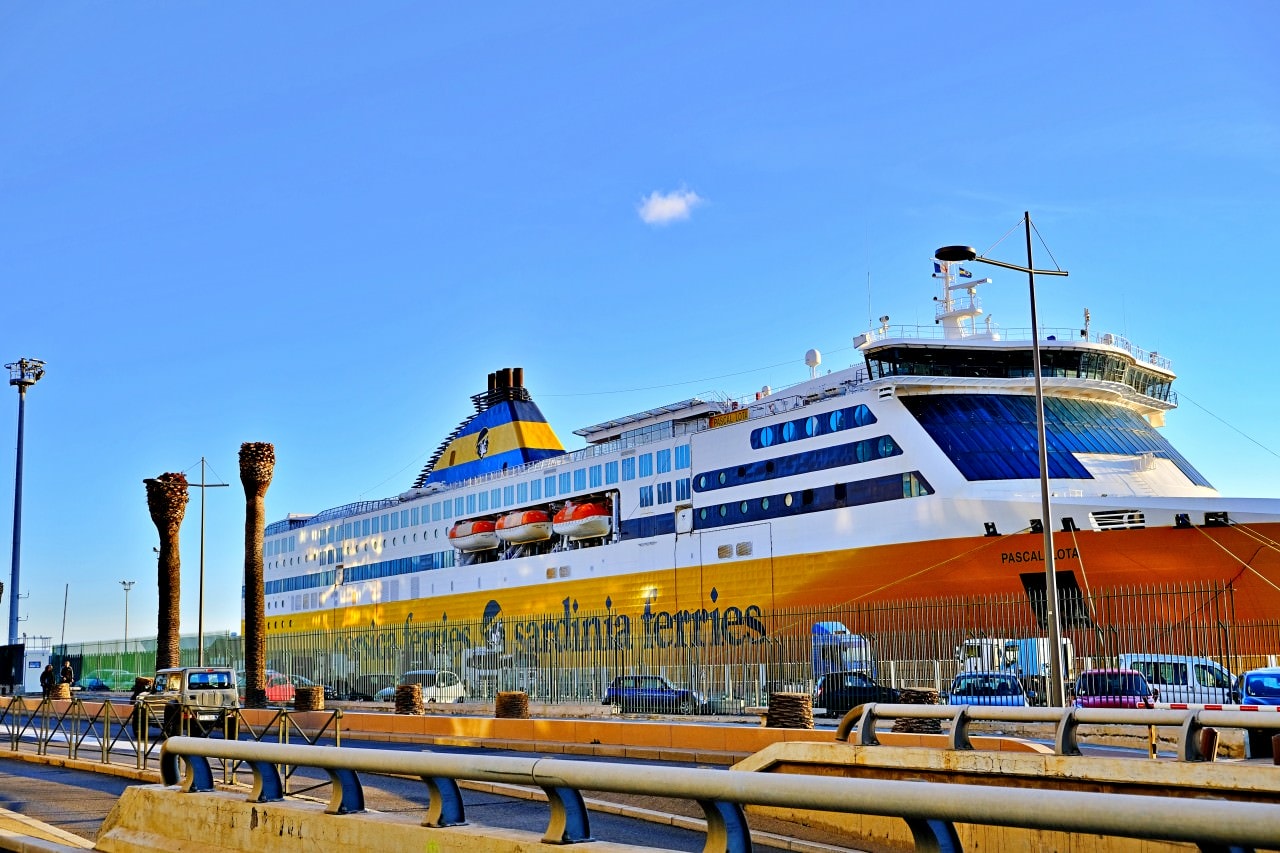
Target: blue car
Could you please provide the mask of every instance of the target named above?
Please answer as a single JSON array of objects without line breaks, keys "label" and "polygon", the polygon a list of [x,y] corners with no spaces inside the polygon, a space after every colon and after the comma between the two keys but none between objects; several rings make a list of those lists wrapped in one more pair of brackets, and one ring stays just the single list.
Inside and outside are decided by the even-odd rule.
[{"label": "blue car", "polygon": [[1014,706],[1019,707],[1031,704],[1027,695],[1017,677],[1009,674],[988,672],[963,672],[955,678],[948,693],[947,703],[953,705],[997,706]]},{"label": "blue car", "polygon": [[1241,676],[1238,683],[1241,696],[1239,703],[1243,705],[1266,706],[1280,706],[1280,667],[1269,667],[1252,670]]},{"label": "blue car", "polygon": [[615,677],[605,692],[602,704],[618,706],[623,713],[655,713],[672,712],[682,714],[707,713],[707,699],[697,692],[674,686],[663,677],[655,675],[623,675]]}]

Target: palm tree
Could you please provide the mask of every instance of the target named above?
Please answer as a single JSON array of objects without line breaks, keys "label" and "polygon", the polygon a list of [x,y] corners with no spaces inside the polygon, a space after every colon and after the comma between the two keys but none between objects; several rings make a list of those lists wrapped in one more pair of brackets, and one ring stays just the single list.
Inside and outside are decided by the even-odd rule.
[{"label": "palm tree", "polygon": [[157,669],[180,665],[179,631],[180,627],[180,573],[179,530],[189,497],[187,480],[183,473],[165,473],[156,478],[145,479],[148,507],[152,519],[159,533],[160,545],[157,566],[158,591],[159,595],[156,664]]},{"label": "palm tree", "polygon": [[245,674],[246,678],[245,701],[247,708],[266,707],[265,678],[266,656],[263,546],[265,522],[265,495],[272,479],[275,461],[274,445],[265,442],[247,443],[241,445],[239,456],[240,474],[246,497],[244,594],[245,598]]}]

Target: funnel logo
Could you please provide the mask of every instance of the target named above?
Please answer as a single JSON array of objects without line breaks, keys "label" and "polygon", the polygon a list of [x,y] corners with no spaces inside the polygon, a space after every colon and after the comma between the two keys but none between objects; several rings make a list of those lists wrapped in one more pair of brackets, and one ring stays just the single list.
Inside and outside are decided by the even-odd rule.
[{"label": "funnel logo", "polygon": [[487,455],[489,447],[489,432],[488,428],[482,428],[478,434],[476,445],[476,453],[479,458],[483,458]]},{"label": "funnel logo", "polygon": [[503,652],[505,645],[505,633],[501,616],[501,605],[495,600],[490,600],[486,605],[483,612],[481,627],[481,633],[484,639],[485,647],[492,651]]}]

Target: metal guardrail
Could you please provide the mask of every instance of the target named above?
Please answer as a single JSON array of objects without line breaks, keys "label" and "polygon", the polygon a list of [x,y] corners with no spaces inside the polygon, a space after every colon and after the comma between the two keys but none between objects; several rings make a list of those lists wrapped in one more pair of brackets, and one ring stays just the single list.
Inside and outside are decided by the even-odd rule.
[{"label": "metal guardrail", "polygon": [[466,821],[458,780],[525,785],[545,791],[551,812],[543,842],[569,844],[593,840],[582,790],[696,800],[707,820],[706,852],[745,853],[753,848],[743,806],[754,805],[901,818],[906,822],[918,850],[962,850],[955,823],[1194,843],[1204,850],[1280,848],[1280,810],[1269,804],[1108,793],[1038,790],[906,781],[871,780],[535,758],[468,756],[179,738],[167,740],[160,755],[163,782],[193,794],[214,790],[210,760],[244,762],[255,776],[249,802],[282,802],[286,795],[277,765],[305,766],[326,771],[334,783],[326,814],[347,815],[365,810],[359,772],[415,776],[425,781],[428,805],[423,827],[458,826]]},{"label": "metal guardrail", "polygon": [[973,750],[968,733],[968,724],[975,721],[990,722],[1044,723],[1056,725],[1054,744],[1055,753],[1064,756],[1081,756],[1077,729],[1081,725],[1141,726],[1151,731],[1152,757],[1154,757],[1155,727],[1176,727],[1180,729],[1176,752],[1178,761],[1211,761],[1215,757],[1204,752],[1202,733],[1211,729],[1227,728],[1280,730],[1280,713],[1270,714],[1232,710],[1184,709],[1120,709],[997,707],[965,705],[926,705],[869,703],[853,709],[843,717],[836,730],[836,741],[849,741],[856,727],[855,744],[863,746],[879,745],[875,727],[879,721],[889,719],[911,719],[949,721],[950,749]]},{"label": "metal guardrail", "polygon": [[[37,755],[50,755],[56,746],[64,747],[67,758],[73,760],[94,756],[104,764],[113,763],[111,750],[126,746],[133,755],[132,761],[138,769],[146,769],[164,738],[160,731],[164,721],[144,704],[108,699],[86,702],[77,696],[69,700],[26,699],[19,696],[0,700],[0,730],[6,730],[9,750],[18,751],[24,739],[34,740]],[[281,744],[299,740],[310,745],[327,736],[341,746],[343,709],[301,712],[280,708],[267,708],[248,716],[240,709],[231,709],[211,736],[232,741],[254,742],[275,739]],[[322,715],[318,726],[302,727],[293,718],[298,714],[306,714],[309,722],[313,722],[317,713]],[[178,716],[179,734],[190,735],[190,720]],[[264,712],[268,715],[264,720],[258,719]]]}]

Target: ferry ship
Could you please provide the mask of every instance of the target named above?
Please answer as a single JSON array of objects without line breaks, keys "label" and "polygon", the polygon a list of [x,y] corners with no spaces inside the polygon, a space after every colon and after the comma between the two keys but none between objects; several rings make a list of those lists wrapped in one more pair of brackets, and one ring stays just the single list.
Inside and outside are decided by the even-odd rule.
[{"label": "ferry ship", "polygon": [[[983,318],[975,280],[960,264],[935,260],[936,323],[923,329],[880,326],[854,338],[862,363],[819,375],[820,354],[809,351],[810,379],[782,390],[766,388],[744,399],[686,399],[575,430],[585,446],[567,452],[537,406],[518,367],[489,374],[487,389],[471,398],[474,410],[445,438],[411,487],[398,496],[288,517],[266,527],[265,598],[268,635],[357,627],[516,622],[530,647],[539,632],[563,631],[552,615],[606,614],[596,631],[626,631],[660,647],[699,642],[700,633],[728,645],[760,638],[763,614],[782,608],[1002,593],[1044,600],[1045,582],[1032,339],[1015,339]],[[1280,499],[1225,498],[1156,430],[1177,404],[1170,361],[1115,335],[1094,333],[1086,328],[1039,333],[1058,594],[1159,584],[1226,583],[1234,587],[1237,618],[1273,617],[1280,609]],[[455,646],[483,642],[470,636],[447,640]]]}]

